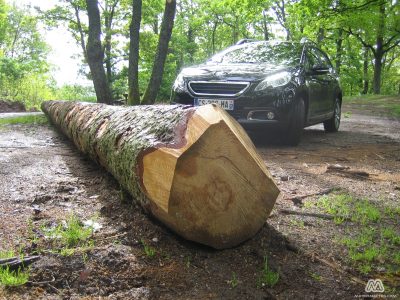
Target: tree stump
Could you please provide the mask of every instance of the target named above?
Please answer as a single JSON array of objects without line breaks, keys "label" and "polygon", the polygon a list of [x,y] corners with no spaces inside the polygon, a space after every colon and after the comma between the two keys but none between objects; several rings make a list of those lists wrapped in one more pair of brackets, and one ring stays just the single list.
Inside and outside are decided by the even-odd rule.
[{"label": "tree stump", "polygon": [[42,104],[42,108],[54,124],[73,141],[78,148],[108,170],[142,207],[178,234],[189,240],[195,241],[219,249],[233,247],[250,238],[263,226],[274,205],[279,191],[263,161],[257,153],[253,144],[241,126],[222,109],[214,104],[196,108],[178,105],[161,105],[126,107],[118,107],[99,104],[59,101],[49,101]]}]

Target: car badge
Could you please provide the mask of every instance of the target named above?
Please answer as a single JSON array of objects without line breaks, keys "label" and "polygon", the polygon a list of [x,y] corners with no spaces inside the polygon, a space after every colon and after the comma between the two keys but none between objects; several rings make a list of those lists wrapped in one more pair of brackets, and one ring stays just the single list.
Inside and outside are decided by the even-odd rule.
[{"label": "car badge", "polygon": [[213,74],[217,77],[221,77],[227,75],[227,73],[223,71],[217,71]]}]

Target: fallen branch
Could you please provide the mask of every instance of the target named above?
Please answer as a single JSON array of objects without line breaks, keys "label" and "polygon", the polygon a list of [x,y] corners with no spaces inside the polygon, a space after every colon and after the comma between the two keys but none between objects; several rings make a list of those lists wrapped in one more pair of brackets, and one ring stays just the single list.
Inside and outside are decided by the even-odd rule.
[{"label": "fallen branch", "polygon": [[352,177],[356,177],[364,179],[368,178],[371,175],[367,172],[362,170],[351,170],[350,167],[347,167],[339,165],[329,165],[327,168],[326,172],[332,172],[341,174],[344,176]]},{"label": "fallen branch", "polygon": [[314,196],[319,196],[326,195],[334,191],[336,189],[334,188],[331,188],[317,192],[304,195],[297,196],[286,198],[284,199],[286,200],[290,200],[295,202],[297,201],[301,201],[303,199]]},{"label": "fallen branch", "polygon": [[17,270],[20,268],[24,268],[35,262],[40,259],[40,256],[28,256],[22,258],[18,257],[14,257],[5,259],[0,259],[0,267],[4,268],[8,268],[10,270]]},{"label": "fallen branch", "polygon": [[332,220],[336,218],[340,218],[345,220],[347,221],[351,220],[351,219],[345,216],[340,216],[342,215],[337,216],[333,216],[328,214],[314,213],[302,212],[294,210],[284,209],[280,209],[279,212],[282,213],[292,215],[298,215],[311,217],[315,217],[325,219]]},{"label": "fallen branch", "polygon": [[323,264],[328,266],[338,272],[342,274],[348,275],[352,281],[360,284],[364,286],[366,285],[366,282],[350,274],[346,271],[341,268],[338,264],[331,262],[319,257],[319,256],[314,253],[304,253],[309,256]]},{"label": "fallen branch", "polygon": [[359,278],[354,276],[347,271],[342,269],[339,265],[334,262],[331,262],[318,256],[315,252],[311,252],[307,251],[303,248],[293,243],[288,240],[286,240],[286,248],[291,251],[295,252],[295,253],[304,255],[305,256],[310,258],[313,263],[316,259],[319,263],[321,263],[329,267],[335,271],[344,275],[345,275],[349,276],[352,281],[356,283],[360,284],[364,286],[366,285],[366,282]]},{"label": "fallen branch", "polygon": [[32,285],[47,285],[47,284],[55,282],[55,278],[53,274],[52,275],[52,279],[47,281],[42,281],[38,282],[30,281],[26,282]]}]

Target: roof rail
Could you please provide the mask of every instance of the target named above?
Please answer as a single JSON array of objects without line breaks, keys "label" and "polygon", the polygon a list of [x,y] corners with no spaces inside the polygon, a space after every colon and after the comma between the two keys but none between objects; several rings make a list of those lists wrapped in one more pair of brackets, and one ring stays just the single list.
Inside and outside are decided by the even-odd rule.
[{"label": "roof rail", "polygon": [[244,39],[242,39],[238,41],[235,45],[239,45],[243,44],[258,41],[254,39],[250,39],[246,38]]},{"label": "roof rail", "polygon": [[306,37],[302,37],[300,41],[300,44],[304,44],[310,42],[310,40]]},{"label": "roof rail", "polygon": [[315,42],[306,37],[303,37],[300,41],[301,44],[307,44],[305,43],[317,45]]}]

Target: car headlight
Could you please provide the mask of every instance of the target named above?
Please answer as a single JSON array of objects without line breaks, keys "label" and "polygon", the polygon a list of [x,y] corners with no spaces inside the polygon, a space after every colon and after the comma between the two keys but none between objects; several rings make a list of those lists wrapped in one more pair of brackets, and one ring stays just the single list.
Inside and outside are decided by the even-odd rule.
[{"label": "car headlight", "polygon": [[255,91],[259,91],[263,90],[267,88],[273,88],[285,85],[290,82],[291,78],[291,74],[287,71],[283,71],[266,77],[263,81],[259,83],[255,89]]},{"label": "car headlight", "polygon": [[185,83],[184,78],[181,72],[177,77],[173,85],[173,90],[184,90],[185,88]]}]

